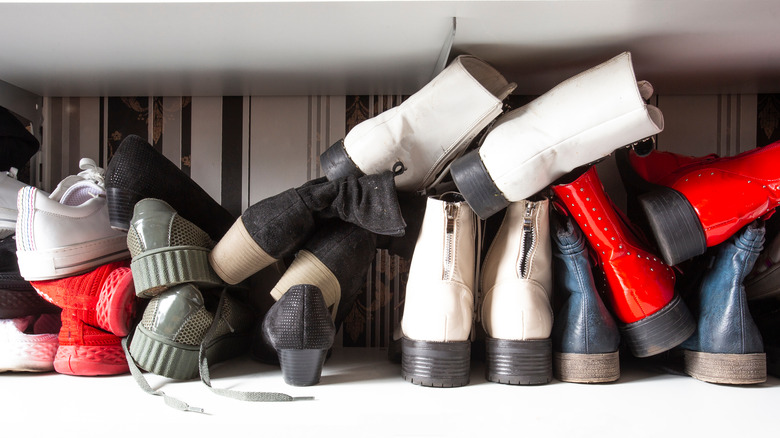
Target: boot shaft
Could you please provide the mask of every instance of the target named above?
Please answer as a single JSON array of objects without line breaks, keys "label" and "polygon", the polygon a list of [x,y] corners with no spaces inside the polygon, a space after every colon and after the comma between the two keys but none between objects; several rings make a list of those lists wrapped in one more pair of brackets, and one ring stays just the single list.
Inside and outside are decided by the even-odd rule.
[{"label": "boot shaft", "polygon": [[763,353],[763,345],[761,335],[749,311],[744,285],[744,279],[754,265],[764,243],[765,229],[762,224],[752,223],[719,247],[711,267],[705,273],[697,294],[692,300],[696,303],[693,307],[698,315],[698,327],[693,336],[687,340],[683,347],[691,350],[725,354],[740,354]]},{"label": "boot shaft", "polygon": [[660,110],[645,103],[645,90],[650,88],[646,82],[637,83],[633,70],[630,53],[626,52],[563,82],[530,103],[499,118],[487,135],[480,148],[456,160],[452,167],[452,175],[459,189],[480,217],[485,219],[512,202],[528,198],[559,178],[578,167],[601,159],[620,147],[660,132],[663,128],[663,117]]},{"label": "boot shaft", "polygon": [[416,191],[427,187],[434,183],[448,163],[461,153],[481,130],[491,122],[502,111],[502,101],[515,88],[515,84],[510,84],[493,68],[475,57],[463,55],[456,58],[435,78],[401,104],[355,126],[342,141],[333,146],[321,156],[322,167],[331,181],[347,174],[373,174],[393,169],[399,161],[406,171],[397,178],[398,189],[404,191]]},{"label": "boot shaft", "polygon": [[458,194],[445,194],[438,198],[428,198],[422,226],[412,258],[406,290],[402,329],[408,339],[443,342],[468,340],[473,321],[475,269],[476,258],[475,243],[476,220],[473,212]]},{"label": "boot shaft", "polygon": [[551,260],[551,249],[549,229],[549,201],[545,199],[537,202],[525,200],[510,204],[497,234],[493,241],[482,266],[480,317],[487,334],[494,338],[520,340],[549,338],[553,322],[551,306],[552,283]]},{"label": "boot shaft", "polygon": [[591,269],[591,265],[584,238],[580,230],[569,217],[553,223],[553,264],[555,273],[555,291],[558,308],[556,312],[553,330],[553,347],[556,352],[582,354],[599,354],[615,352],[619,346],[619,335],[616,323],[603,303],[595,284]]},{"label": "boot shaft", "polygon": [[610,292],[607,296],[608,303],[618,319],[624,323],[632,323],[656,312],[670,302],[674,294],[675,277],[673,271],[646,248],[633,233],[608,198],[598,177],[595,167],[591,167],[572,183],[553,186],[553,190],[582,230],[585,237],[597,258],[597,271],[602,275]]}]

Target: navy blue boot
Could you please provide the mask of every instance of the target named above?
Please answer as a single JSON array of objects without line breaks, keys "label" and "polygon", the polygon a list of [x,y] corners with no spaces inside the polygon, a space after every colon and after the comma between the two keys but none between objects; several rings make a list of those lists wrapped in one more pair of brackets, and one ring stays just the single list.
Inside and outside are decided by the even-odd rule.
[{"label": "navy blue boot", "polygon": [[697,295],[690,304],[698,319],[698,327],[694,334],[680,346],[684,350],[685,372],[695,378],[707,382],[725,384],[754,384],[766,381],[766,358],[761,334],[749,311],[743,281],[753,267],[765,241],[765,228],[761,222],[753,222],[720,246],[711,267],[704,275]]},{"label": "navy blue boot", "polygon": [[592,273],[584,238],[580,229],[567,217],[551,221],[553,244],[553,261],[556,301],[561,304],[555,316],[552,334],[554,355],[553,360],[555,376],[560,381],[583,383],[598,383],[616,381],[620,375],[619,356],[618,352],[620,339],[618,328],[613,318],[603,303],[596,289]]}]

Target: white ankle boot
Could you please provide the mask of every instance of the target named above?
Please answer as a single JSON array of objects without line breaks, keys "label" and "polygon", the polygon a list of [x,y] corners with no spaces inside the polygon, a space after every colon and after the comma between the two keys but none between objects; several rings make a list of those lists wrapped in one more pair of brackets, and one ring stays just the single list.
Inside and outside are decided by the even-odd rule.
[{"label": "white ankle boot", "polygon": [[402,191],[416,191],[432,185],[451,161],[461,154],[477,134],[501,113],[503,100],[515,87],[515,83],[508,83],[504,77],[489,65],[476,57],[464,55],[456,58],[438,75],[429,83],[401,104],[355,126],[344,138],[327,149],[320,157],[321,166],[330,181],[348,175],[372,174],[394,169],[399,161],[405,172],[396,178],[396,187]]},{"label": "white ankle boot", "polygon": [[552,290],[551,245],[549,231],[549,200],[535,202],[524,200],[510,204],[498,232],[493,241],[482,266],[480,318],[486,333],[486,376],[489,381],[512,384],[541,384],[549,382],[552,377],[552,354],[551,333],[553,322],[551,299]]},{"label": "white ankle boot", "polygon": [[659,109],[644,102],[652,93],[652,86],[646,82],[636,83],[630,53],[626,52],[610,60],[565,81],[530,103],[499,118],[479,149],[471,152],[452,163],[451,174],[459,190],[480,218],[485,219],[504,208],[510,203],[528,198],[577,167],[599,160],[619,148],[660,132],[663,128],[663,116]]},{"label": "white ankle boot", "polygon": [[425,386],[453,387],[466,385],[469,381],[470,365],[470,337],[474,317],[475,245],[476,219],[473,212],[458,194],[445,194],[435,198],[428,198],[422,226],[411,262],[401,325],[403,333],[402,344],[402,375],[407,381]]}]

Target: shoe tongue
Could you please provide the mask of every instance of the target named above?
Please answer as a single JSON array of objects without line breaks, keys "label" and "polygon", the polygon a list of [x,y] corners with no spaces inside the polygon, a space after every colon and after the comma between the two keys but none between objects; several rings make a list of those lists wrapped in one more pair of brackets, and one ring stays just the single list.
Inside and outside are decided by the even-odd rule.
[{"label": "shoe tongue", "polygon": [[[88,180],[80,180],[66,189],[59,200],[62,205],[77,206],[97,197],[106,195],[105,189],[104,189],[93,182]],[[53,198],[54,194],[53,192],[52,197]]]}]

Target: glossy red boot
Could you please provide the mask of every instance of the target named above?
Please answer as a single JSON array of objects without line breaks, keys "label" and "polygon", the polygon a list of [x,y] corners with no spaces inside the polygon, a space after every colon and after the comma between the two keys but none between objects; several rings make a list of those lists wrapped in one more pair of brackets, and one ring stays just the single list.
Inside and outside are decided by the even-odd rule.
[{"label": "glossy red boot", "polygon": [[[722,243],[746,225],[776,208],[780,203],[780,141],[765,147],[751,150],[732,157],[718,157],[714,155],[698,158],[680,156],[666,151],[660,159],[650,154],[647,158],[631,157],[631,167],[648,182],[656,185],[653,190],[639,196],[639,202],[664,261],[671,266],[704,253],[707,248]],[[668,171],[670,163],[676,161],[680,164],[674,171]]]},{"label": "glossy red boot", "polygon": [[672,270],[646,248],[634,234],[606,194],[594,167],[590,168],[570,184],[553,185],[558,204],[564,204],[572,217],[579,225],[597,258],[597,277],[603,277],[606,286],[603,291],[605,300],[619,322],[621,335],[633,354],[638,357],[647,357],[671,349],[686,340],[695,331],[695,323],[686,305],[674,291],[675,277]]}]

